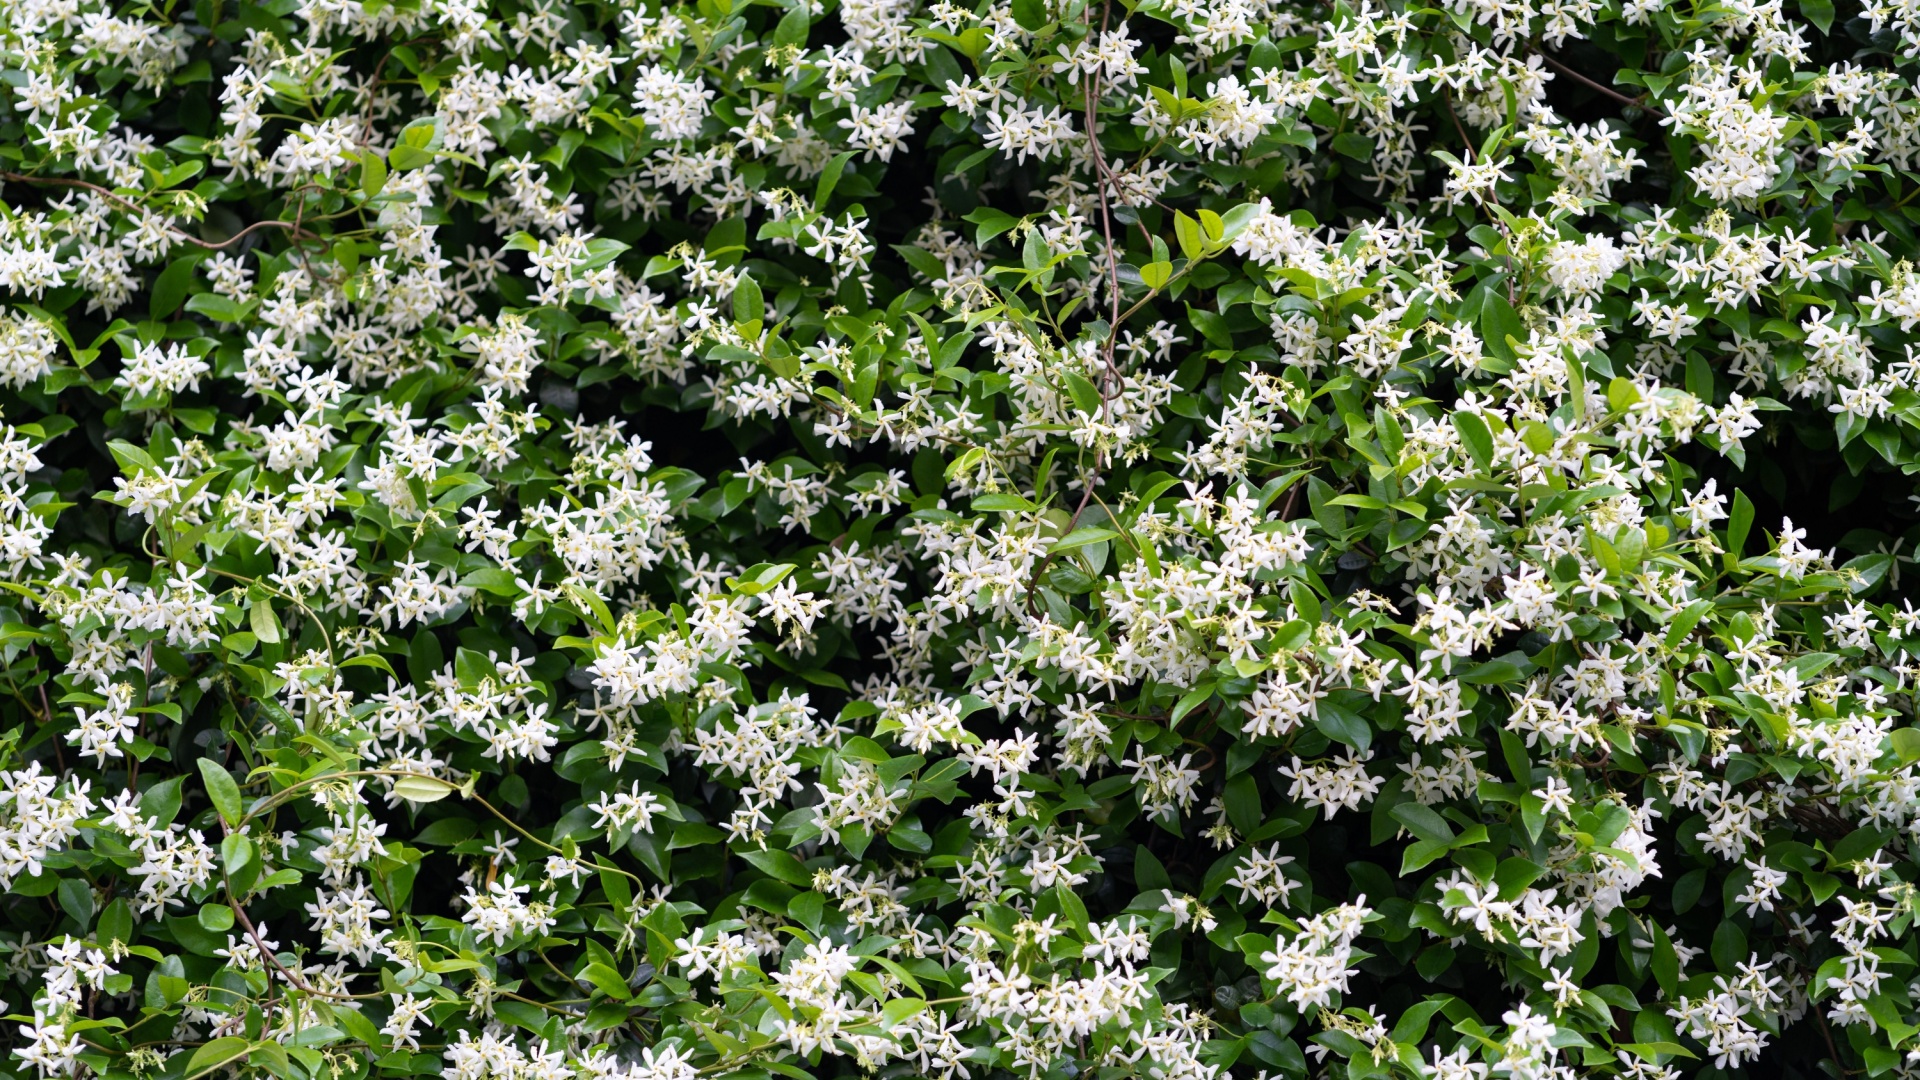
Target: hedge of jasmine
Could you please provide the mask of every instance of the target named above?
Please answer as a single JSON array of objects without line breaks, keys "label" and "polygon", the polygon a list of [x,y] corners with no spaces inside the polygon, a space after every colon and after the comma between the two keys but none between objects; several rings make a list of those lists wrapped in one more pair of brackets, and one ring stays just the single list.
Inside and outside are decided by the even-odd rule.
[{"label": "hedge of jasmine", "polygon": [[956,1080],[1908,1076],[1919,1070],[1920,616],[1905,601],[1920,484],[1918,4],[1911,0],[1444,0],[1440,6],[1281,0],[606,0],[5,0],[0,13],[0,919],[7,1077],[124,1080],[760,1080],[865,1075]]}]

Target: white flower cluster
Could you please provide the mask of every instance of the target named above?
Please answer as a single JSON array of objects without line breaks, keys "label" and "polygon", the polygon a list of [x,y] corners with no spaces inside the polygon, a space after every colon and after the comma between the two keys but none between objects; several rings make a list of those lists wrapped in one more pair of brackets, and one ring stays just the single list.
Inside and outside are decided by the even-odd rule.
[{"label": "white flower cluster", "polygon": [[288,0],[120,9],[96,0],[13,0],[0,15],[0,829],[4,977],[26,993],[14,1058],[36,1076],[443,1075],[459,1080],[743,1080],[846,1073],[984,1077],[1674,1077],[1685,1064],[1873,1076],[1920,1067],[1920,1017],[1904,979],[1920,910],[1920,615],[1909,606],[1920,456],[1920,248],[1914,244],[1920,6],[1576,0],[1310,5],[1289,0],[686,2]]},{"label": "white flower cluster", "polygon": [[60,795],[54,794],[61,785],[59,777],[47,775],[36,761],[23,770],[0,773],[0,807],[5,807],[5,825],[0,827],[0,886],[9,888],[22,876],[40,877],[45,871],[45,862],[50,855],[63,849],[79,834],[79,822],[91,816],[94,808],[85,782],[68,782]]}]

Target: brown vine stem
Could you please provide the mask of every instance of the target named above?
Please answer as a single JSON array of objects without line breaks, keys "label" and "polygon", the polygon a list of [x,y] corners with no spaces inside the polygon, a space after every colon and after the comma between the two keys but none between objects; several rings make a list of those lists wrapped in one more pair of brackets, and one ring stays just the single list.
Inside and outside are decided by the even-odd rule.
[{"label": "brown vine stem", "polygon": [[[41,177],[11,172],[0,172],[0,180],[22,183],[83,189],[97,194],[131,211],[144,212],[144,208],[103,186],[80,180],[58,177]],[[302,230],[298,224],[275,220],[255,222],[227,239],[218,243],[202,240],[172,225],[166,227],[180,239],[208,250],[219,250],[237,242],[255,230],[276,227],[288,230],[295,239],[316,239],[313,235]]]},{"label": "brown vine stem", "polygon": [[[1098,72],[1087,74],[1084,86],[1084,117],[1090,157],[1096,171],[1095,186],[1100,206],[1102,235],[1109,282],[1109,331],[1102,346],[1103,369],[1100,387],[1102,424],[1111,423],[1111,401],[1120,378],[1114,358],[1114,350],[1123,317],[1119,310],[1120,291],[1117,255],[1113,238],[1107,188],[1114,181],[1099,140],[1097,107],[1100,93]],[[1072,532],[1092,499],[1105,465],[1105,451],[1097,449],[1093,471],[1083,478],[1083,494],[1062,535]],[[1029,617],[1037,617],[1035,597],[1040,577],[1053,560],[1050,550],[1036,565],[1029,580],[1025,603]],[[1102,3],[1101,33],[1106,33],[1110,16],[1110,3]]]},{"label": "brown vine stem", "polygon": [[1583,84],[1623,104],[1641,109],[1663,119],[1668,116],[1665,112],[1648,102],[1641,99],[1629,97],[1573,69],[1547,53],[1536,45],[1534,50],[1546,63]]},{"label": "brown vine stem", "polygon": [[1473,143],[1453,106],[1450,90],[1443,89],[1443,99],[1448,114],[1462,142],[1467,161],[1471,163],[1474,157]]},{"label": "brown vine stem", "polygon": [[[1117,268],[1117,253],[1114,248],[1107,189],[1115,183],[1099,140],[1097,110],[1100,75],[1096,72],[1088,74],[1085,86],[1085,119],[1091,159],[1097,170],[1096,187],[1101,211],[1102,229],[1109,280],[1110,326],[1103,352],[1107,370],[1106,377],[1110,379],[1115,375],[1113,353],[1119,329],[1119,299],[1120,287]],[[1109,21],[1110,5],[1103,2],[1101,32],[1106,33]]]},{"label": "brown vine stem", "polygon": [[263,959],[282,975],[289,985],[312,996],[336,1000],[356,1000],[352,995],[339,995],[313,988],[283,965],[267,947],[242,907],[231,895],[231,888],[229,884],[229,906],[238,918]]},{"label": "brown vine stem", "polygon": [[[1100,208],[1102,232],[1109,280],[1109,331],[1103,344],[1103,374],[1101,390],[1102,423],[1111,423],[1111,400],[1115,385],[1122,381],[1114,359],[1114,351],[1120,329],[1118,257],[1112,233],[1108,188],[1113,187],[1117,192],[1117,183],[1105,158],[1099,136],[1097,108],[1101,93],[1101,71],[1088,73],[1085,88],[1085,118],[1090,156],[1096,170],[1095,185]],[[1095,488],[1095,479],[1089,479],[1080,506],[1072,518],[1076,524]],[[1101,34],[1107,33],[1110,17],[1110,2],[1102,2]],[[1095,471],[1096,479],[1104,464],[1104,451],[1096,454]]]},{"label": "brown vine stem", "polygon": [[1812,1010],[1835,1068],[1844,1076],[1856,1075],[1860,1070],[1845,1069],[1825,1017],[1818,1008]]}]

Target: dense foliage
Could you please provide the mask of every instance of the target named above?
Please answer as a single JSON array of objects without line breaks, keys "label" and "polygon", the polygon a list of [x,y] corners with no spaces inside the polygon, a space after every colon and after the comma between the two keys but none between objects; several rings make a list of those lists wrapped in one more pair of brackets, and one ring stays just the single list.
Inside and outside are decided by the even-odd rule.
[{"label": "dense foliage", "polygon": [[315,1080],[762,1080],[862,1074],[954,1080],[1880,1076],[1920,1074],[1920,615],[1905,603],[1920,492],[1919,274],[1920,8],[1911,0],[1445,0],[1439,7],[1263,0],[696,0],[0,0],[0,943],[9,1077]]}]

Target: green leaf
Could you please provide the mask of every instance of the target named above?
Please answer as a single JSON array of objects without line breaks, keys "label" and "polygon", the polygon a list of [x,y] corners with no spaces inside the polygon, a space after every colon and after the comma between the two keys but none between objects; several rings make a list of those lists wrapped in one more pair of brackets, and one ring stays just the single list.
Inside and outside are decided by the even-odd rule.
[{"label": "green leaf", "polygon": [[1250,773],[1242,773],[1228,780],[1223,797],[1228,821],[1243,834],[1253,834],[1262,825],[1261,802],[1256,781]]},{"label": "green leaf", "polygon": [[388,178],[387,164],[383,156],[370,148],[362,153],[360,186],[363,193],[370,198],[379,195],[386,185]]},{"label": "green leaf", "polygon": [[195,269],[202,258],[196,254],[175,259],[158,275],[149,298],[149,318],[160,321],[168,319],[179,309],[194,281]]},{"label": "green leaf", "polygon": [[1017,227],[1021,219],[992,208],[982,206],[966,214],[963,219],[976,225],[975,238],[976,245],[983,247],[992,239]]},{"label": "green leaf", "polygon": [[624,1001],[633,995],[626,979],[622,978],[616,971],[602,963],[594,962],[587,965],[581,972],[581,977],[589,982],[597,989],[611,997]]},{"label": "green leaf", "polygon": [[131,905],[124,896],[114,900],[105,907],[95,924],[95,938],[103,947],[115,941],[133,945],[135,939],[134,926]]},{"label": "green leaf", "polygon": [[249,610],[249,620],[252,631],[259,641],[266,644],[278,644],[281,640],[281,626],[274,614],[270,600],[260,599],[253,602]]},{"label": "green leaf", "polygon": [[775,47],[787,47],[804,46],[807,40],[811,24],[811,3],[801,1],[790,8],[777,25],[773,34],[771,43]]},{"label": "green leaf", "polygon": [[1232,333],[1227,319],[1218,313],[1188,304],[1186,308],[1188,320],[1195,329],[1199,330],[1205,341],[1221,349],[1231,349],[1233,345]]},{"label": "green leaf", "polygon": [[484,683],[497,677],[497,670],[494,660],[486,654],[472,648],[461,647],[456,650],[455,663],[455,675],[462,687],[475,689]]},{"label": "green leaf", "polygon": [[223,868],[230,878],[240,876],[245,869],[255,861],[257,854],[254,844],[244,832],[231,834],[222,840],[220,848]]},{"label": "green leaf", "polygon": [[1190,261],[1203,258],[1206,248],[1205,237],[1196,221],[1182,212],[1177,211],[1175,217],[1175,234],[1182,252]]},{"label": "green leaf", "polygon": [[1214,693],[1217,688],[1213,682],[1207,681],[1185,693],[1177,703],[1169,716],[1169,723],[1178,724],[1183,718],[1208,700]]},{"label": "green leaf", "polygon": [[1681,1044],[1672,1041],[1655,1041],[1618,1044],[1619,1049],[1626,1051],[1648,1062],[1658,1062],[1661,1055],[1697,1060],[1697,1056]]},{"label": "green leaf", "polygon": [[221,818],[230,826],[237,825],[244,815],[240,791],[235,781],[226,768],[208,757],[201,757],[196,763],[205,783],[213,805]]},{"label": "green leaf", "polygon": [[512,597],[519,595],[520,591],[511,572],[497,567],[484,567],[468,574],[460,579],[459,584],[464,587],[474,588],[495,596]]},{"label": "green leaf", "polygon": [[1729,975],[1735,974],[1738,965],[1750,959],[1746,934],[1732,918],[1721,920],[1714,933],[1711,944],[1711,954],[1718,970]]},{"label": "green leaf", "polygon": [[1049,20],[1045,0],[1012,0],[1012,10],[1016,22],[1024,29],[1031,31],[1038,31],[1047,24]]},{"label": "green leaf", "polygon": [[1704,599],[1694,601],[1675,615],[1669,624],[1664,641],[1669,649],[1677,648],[1686,641],[1705,614],[1712,609],[1714,602]]},{"label": "green leaf", "polygon": [[222,323],[236,323],[244,320],[256,305],[256,301],[241,302],[214,292],[193,294],[185,301],[185,311],[203,315]]},{"label": "green leaf", "polygon": [[1024,497],[1013,493],[989,493],[974,497],[972,504],[974,509],[983,512],[1027,512],[1037,509],[1036,504]]},{"label": "green leaf", "polygon": [[1218,244],[1224,239],[1224,221],[1221,215],[1206,209],[1198,209],[1196,213],[1209,244]]},{"label": "green leaf", "polygon": [[115,440],[108,443],[108,448],[123,472],[130,477],[149,471],[159,471],[157,465],[144,449],[122,440]]},{"label": "green leaf", "polygon": [[141,816],[156,826],[164,827],[172,822],[181,804],[181,788],[185,778],[181,776],[174,776],[160,782],[141,794],[139,802]]},{"label": "green leaf", "polygon": [[94,913],[94,894],[87,881],[80,878],[67,878],[59,882],[57,893],[59,906],[85,931]]},{"label": "green leaf", "polygon": [[455,791],[454,785],[437,778],[419,775],[408,775],[400,778],[394,783],[394,793],[403,799],[417,803],[429,803],[443,799]]},{"label": "green leaf", "polygon": [[1669,999],[1677,995],[1679,963],[1677,954],[1665,930],[1656,921],[1651,924],[1654,940],[1654,946],[1650,966],[1663,995]]},{"label": "green leaf", "polygon": [[737,853],[750,865],[776,879],[798,887],[810,887],[813,874],[789,851],[756,848]]},{"label": "green leaf", "polygon": [[1483,419],[1477,414],[1464,411],[1456,411],[1450,414],[1450,420],[1472,460],[1480,470],[1490,469],[1493,461],[1494,445],[1491,433]]},{"label": "green leaf", "polygon": [[188,1059],[183,1075],[183,1080],[193,1080],[246,1058],[253,1046],[249,1040],[235,1036],[226,1036],[209,1041],[195,1049]]},{"label": "green leaf", "polygon": [[928,1007],[928,1003],[925,999],[917,997],[903,997],[890,1000],[881,1009],[881,1026],[883,1030],[890,1030]]},{"label": "green leaf", "polygon": [[1818,28],[1823,35],[1829,34],[1835,15],[1835,8],[1830,0],[1798,0],[1798,6],[1801,14]]},{"label": "green leaf", "polygon": [[1454,831],[1444,818],[1431,808],[1417,802],[1405,802],[1393,806],[1390,812],[1393,818],[1408,828],[1411,833],[1420,839],[1443,844],[1451,844],[1455,837]]},{"label": "green leaf", "polygon": [[1484,298],[1480,319],[1480,330],[1486,352],[1501,360],[1508,361],[1515,359],[1513,348],[1508,342],[1509,337],[1522,341],[1526,339],[1526,330],[1513,306],[1501,292],[1489,291]]},{"label": "green leaf", "polygon": [[837,186],[846,166],[855,154],[855,151],[843,151],[828,161],[816,184],[813,206],[816,211],[824,211],[827,202]]},{"label": "green leaf", "polygon": [[761,288],[751,275],[742,275],[735,287],[732,298],[734,322],[743,324],[760,322],[764,316],[764,306]]},{"label": "green leaf", "polygon": [[398,139],[388,155],[388,161],[392,168],[401,171],[410,171],[430,165],[434,160],[442,141],[439,116],[412,121],[402,130]]},{"label": "green leaf", "polygon": [[1119,532],[1097,527],[1083,526],[1054,542],[1048,550],[1058,553],[1088,545],[1108,541],[1119,536]]},{"label": "green leaf", "polygon": [[1333,138],[1331,146],[1334,151],[1357,162],[1367,162],[1373,157],[1376,147],[1375,139],[1348,130],[1340,133]]},{"label": "green leaf", "polygon": [[1075,407],[1081,412],[1092,417],[1101,416],[1103,400],[1100,392],[1089,380],[1075,372],[1068,371],[1061,373]]},{"label": "green leaf", "polygon": [[1400,875],[1406,877],[1446,855],[1451,846],[1451,842],[1432,840],[1420,840],[1408,846],[1403,853]]},{"label": "green leaf", "polygon": [[1351,747],[1364,754],[1371,746],[1372,730],[1367,721],[1357,713],[1350,712],[1323,701],[1315,714],[1314,725],[1330,739]]},{"label": "green leaf", "polygon": [[1740,559],[1754,519],[1755,511],[1753,505],[1742,490],[1736,489],[1728,522],[1726,548],[1729,559]]},{"label": "green leaf", "polygon": [[399,677],[389,660],[384,656],[377,654],[365,654],[360,656],[351,657],[341,661],[338,666],[343,669],[359,667],[367,667],[377,669],[396,681]]},{"label": "green leaf", "polygon": [[1532,883],[1546,873],[1546,868],[1528,859],[1512,857],[1501,861],[1495,875],[1501,898],[1510,902],[1518,899]]},{"label": "green leaf", "polygon": [[1896,754],[1906,763],[1920,761],[1920,728],[1905,727],[1893,730],[1890,734],[1891,745]]},{"label": "green leaf", "polygon": [[234,927],[235,921],[233,909],[224,903],[209,903],[202,906],[196,917],[197,921],[202,928],[213,933],[224,933]]},{"label": "green leaf", "polygon": [[580,610],[589,615],[602,632],[609,635],[613,634],[617,625],[605,601],[595,592],[579,584],[571,583],[567,586],[568,593],[580,606]]},{"label": "green leaf", "polygon": [[1171,879],[1163,863],[1143,844],[1135,847],[1134,869],[1135,887],[1142,892],[1149,892],[1170,887]]}]

